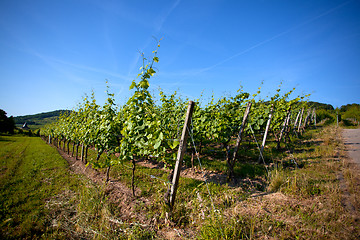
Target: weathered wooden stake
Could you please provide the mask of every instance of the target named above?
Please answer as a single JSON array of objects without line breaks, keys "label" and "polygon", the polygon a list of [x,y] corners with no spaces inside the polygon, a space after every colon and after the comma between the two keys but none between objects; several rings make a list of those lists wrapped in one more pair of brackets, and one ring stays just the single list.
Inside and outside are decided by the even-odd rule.
[{"label": "weathered wooden stake", "polygon": [[293,130],[296,134],[297,132],[296,131],[297,125],[301,111],[302,110],[300,110],[297,115],[294,125]]},{"label": "weathered wooden stake", "polygon": [[[111,166],[108,166],[106,172],[106,182],[109,182],[110,176],[109,178],[110,170]],[[134,190],[133,193],[135,196]]]},{"label": "weathered wooden stake", "polygon": [[252,105],[252,102],[249,102],[247,105],[243,118],[240,128],[237,138],[236,144],[234,149],[233,156],[231,162],[228,163],[229,170],[228,177],[229,181],[233,176],[233,169],[237,156],[240,144],[242,140],[242,136],[249,113]]},{"label": "weathered wooden stake", "polygon": [[311,112],[311,109],[308,109],[307,114],[304,121],[303,128],[305,129],[307,126],[308,120],[310,116]]},{"label": "weathered wooden stake", "polygon": [[270,127],[271,121],[273,110],[273,105],[270,110],[270,111],[266,127],[262,143],[260,151],[259,160],[258,158],[258,163],[262,162],[261,161],[264,148],[266,141],[267,135]]},{"label": "weathered wooden stake", "polygon": [[314,126],[316,127],[316,110],[317,109],[313,108],[312,118],[314,122]]},{"label": "weathered wooden stake", "polygon": [[88,147],[86,144],[85,150],[85,154],[84,163],[87,164],[88,148]]},{"label": "weathered wooden stake", "polygon": [[286,125],[283,138],[284,138],[284,142],[286,143],[286,142],[287,137],[290,143],[290,138],[289,134],[291,129],[290,130],[291,120],[291,110],[287,117]]},{"label": "weathered wooden stake", "polygon": [[188,104],[187,112],[183,129],[179,145],[174,173],[173,177],[172,182],[169,199],[170,208],[172,209],[174,205],[179,180],[180,172],[182,166],[183,156],[185,152],[188,134],[188,129],[190,125],[192,114],[194,107],[195,103],[193,101],[189,101],[189,106]]},{"label": "weathered wooden stake", "polygon": [[280,144],[283,137],[286,131],[286,129],[288,126],[291,114],[291,109],[289,109],[285,118],[284,123],[281,130],[280,135],[278,140],[277,149],[280,149]]},{"label": "weathered wooden stake", "polygon": [[302,108],[299,121],[297,132],[299,133],[301,128],[303,115],[304,111],[304,108]]},{"label": "weathered wooden stake", "polygon": [[76,150],[75,159],[78,160],[78,153],[79,143],[76,143]]},{"label": "weathered wooden stake", "polygon": [[72,152],[71,156],[74,157],[75,146],[75,142],[72,142]]},{"label": "weathered wooden stake", "polygon": [[133,196],[135,197],[135,173],[136,167],[135,160],[133,157],[132,162],[132,178],[131,183]]},{"label": "weathered wooden stake", "polygon": [[85,149],[85,145],[83,144],[81,144],[81,162],[84,162],[84,157]]}]

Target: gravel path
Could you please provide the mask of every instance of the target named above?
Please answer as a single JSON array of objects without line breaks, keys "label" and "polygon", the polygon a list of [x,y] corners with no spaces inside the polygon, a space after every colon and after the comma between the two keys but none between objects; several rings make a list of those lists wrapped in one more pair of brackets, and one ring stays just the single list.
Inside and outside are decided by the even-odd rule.
[{"label": "gravel path", "polygon": [[349,157],[356,163],[360,166],[360,129],[343,129],[342,135],[344,140],[344,143],[346,147],[346,151]]}]

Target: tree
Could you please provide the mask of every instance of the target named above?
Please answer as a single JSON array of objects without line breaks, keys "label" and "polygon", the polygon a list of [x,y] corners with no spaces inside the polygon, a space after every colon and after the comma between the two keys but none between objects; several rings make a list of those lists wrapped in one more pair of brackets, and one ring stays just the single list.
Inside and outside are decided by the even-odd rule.
[{"label": "tree", "polygon": [[343,114],[343,118],[345,119],[349,118],[351,119],[355,119],[359,120],[360,118],[360,105],[356,104],[353,104],[347,107],[345,112]]},{"label": "tree", "polygon": [[8,118],[7,115],[7,114],[4,110],[0,109],[0,132],[4,133],[8,133],[13,134],[14,132],[15,126],[15,122],[13,117],[12,116]]}]

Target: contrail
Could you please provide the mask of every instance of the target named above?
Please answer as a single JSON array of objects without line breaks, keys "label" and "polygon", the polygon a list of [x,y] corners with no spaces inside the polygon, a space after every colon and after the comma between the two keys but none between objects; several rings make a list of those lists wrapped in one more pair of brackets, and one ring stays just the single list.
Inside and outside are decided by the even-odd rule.
[{"label": "contrail", "polygon": [[295,26],[272,37],[256,44],[240,52],[236,53],[236,54],[225,59],[213,65],[206,68],[204,68],[197,72],[197,73],[201,73],[212,69],[222,64],[246,53],[269,42],[274,40],[305,25],[309,24],[313,22],[318,19],[323,17],[352,2],[352,0],[350,0],[335,7],[330,9],[319,15],[306,21]]},{"label": "contrail", "polygon": [[[181,0],[176,0],[171,6],[169,10],[162,16],[161,16],[159,21],[154,27],[156,33],[159,33],[167,19],[177,6],[180,4]],[[129,75],[133,72],[136,67],[140,57],[140,54],[136,54],[138,55],[134,58],[134,60],[131,64],[129,69],[128,74]],[[145,46],[141,49],[146,49],[150,43],[152,38],[148,38],[148,39],[144,45]],[[157,43],[157,38],[156,41]]]},{"label": "contrail", "polygon": [[159,23],[156,27],[156,30],[159,32],[162,28],[163,25],[169,16],[173,11],[179,4],[181,0],[176,0],[172,5],[165,15],[162,16]]}]

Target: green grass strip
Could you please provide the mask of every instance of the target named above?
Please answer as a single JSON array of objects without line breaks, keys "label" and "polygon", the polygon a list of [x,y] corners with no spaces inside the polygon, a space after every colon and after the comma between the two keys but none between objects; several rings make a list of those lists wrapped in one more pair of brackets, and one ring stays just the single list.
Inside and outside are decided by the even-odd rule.
[{"label": "green grass strip", "polygon": [[65,191],[75,191],[79,186],[79,176],[70,173],[67,162],[58,154],[56,150],[43,142],[40,138],[13,136],[0,136],[0,239],[37,238],[48,232],[51,224],[49,214],[51,210],[45,205],[52,198]]}]

